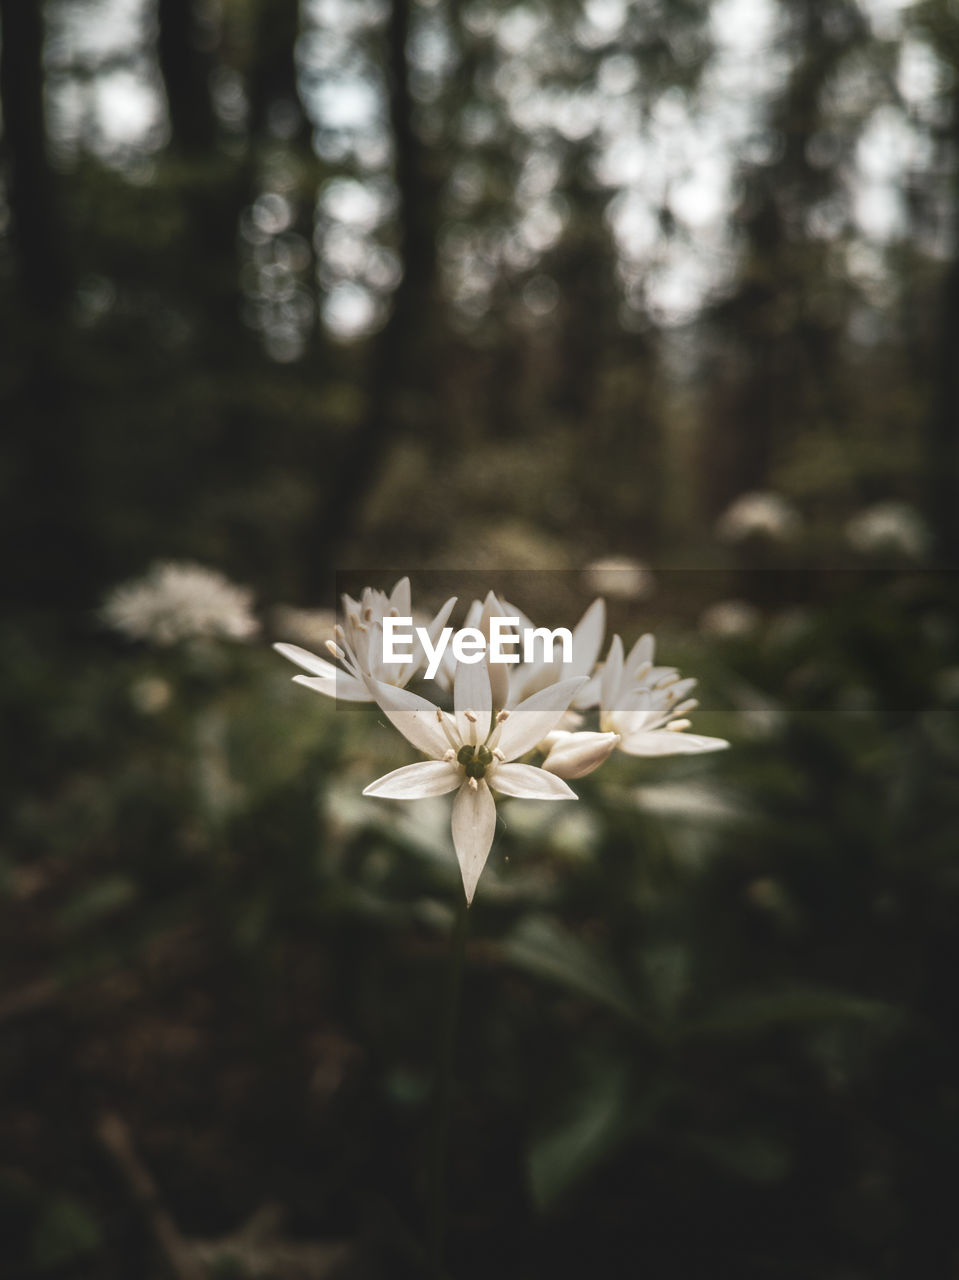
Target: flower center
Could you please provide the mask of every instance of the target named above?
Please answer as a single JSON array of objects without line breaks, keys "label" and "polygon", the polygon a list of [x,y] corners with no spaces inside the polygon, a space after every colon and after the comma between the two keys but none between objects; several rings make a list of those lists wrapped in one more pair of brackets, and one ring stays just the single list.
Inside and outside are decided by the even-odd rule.
[{"label": "flower center", "polygon": [[493,760],[493,752],[484,745],[476,747],[469,745],[462,745],[457,753],[456,759],[464,768],[467,778],[482,779]]}]

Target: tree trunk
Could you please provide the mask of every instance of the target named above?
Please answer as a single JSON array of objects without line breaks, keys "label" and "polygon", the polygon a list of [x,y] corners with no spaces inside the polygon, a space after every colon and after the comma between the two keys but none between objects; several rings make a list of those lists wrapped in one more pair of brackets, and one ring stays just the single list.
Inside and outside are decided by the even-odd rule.
[{"label": "tree trunk", "polygon": [[[935,400],[928,419],[925,443],[925,496],[927,516],[935,537],[936,558],[941,564],[951,567],[959,566],[959,174],[954,178],[952,195],[953,241],[953,258],[943,282],[938,359],[939,366]],[[959,155],[959,91],[953,99],[953,155]]]},{"label": "tree trunk", "polygon": [[186,156],[206,155],[213,147],[216,135],[216,123],[210,95],[209,76],[210,72],[209,57],[203,46],[194,0],[157,0],[158,41],[157,45],[158,60],[167,98],[172,146]]},{"label": "tree trunk", "polygon": [[426,153],[414,127],[407,52],[411,0],[392,0],[387,31],[387,67],[391,121],[395,154],[395,178],[399,196],[399,239],[403,274],[392,300],[390,316],[374,343],[369,374],[369,395],[365,415],[345,444],[332,472],[332,482],[325,491],[325,504],[309,527],[307,563],[314,565],[309,586],[315,592],[329,589],[328,575],[357,524],[364,502],[382,472],[392,436],[405,429],[401,404],[404,394],[415,384],[416,349],[428,341],[423,328],[429,329],[435,308],[436,246],[436,184],[428,171]]},{"label": "tree trunk", "polygon": [[48,317],[60,313],[70,295],[72,283],[69,262],[55,200],[55,185],[47,154],[43,94],[43,11],[39,1],[0,0],[2,39],[0,46],[0,101],[4,125],[4,144],[8,173],[8,196],[22,292],[29,309]]}]

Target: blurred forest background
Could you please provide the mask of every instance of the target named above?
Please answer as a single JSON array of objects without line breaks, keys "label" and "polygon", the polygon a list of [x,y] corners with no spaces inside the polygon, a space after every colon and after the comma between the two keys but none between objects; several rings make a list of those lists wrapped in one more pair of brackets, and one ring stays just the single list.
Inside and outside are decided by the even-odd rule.
[{"label": "blurred forest background", "polygon": [[[550,626],[572,625],[589,595],[606,589],[625,639],[655,629],[662,659],[704,682],[697,728],[731,738],[733,751],[700,761],[615,761],[583,785],[575,815],[507,815],[473,911],[450,1167],[450,1276],[865,1279],[959,1275],[954,1205],[959,1151],[959,727],[959,7],[946,0],[0,0],[0,514],[5,552],[0,688],[7,756],[0,778],[0,1273],[5,1278],[406,1276],[422,1273],[423,1170],[435,1018],[457,881],[445,812],[361,800],[362,786],[404,756],[370,712],[351,715],[293,688],[268,639],[320,645],[336,570],[370,567],[371,586],[420,570],[532,571],[521,605]],[[100,608],[108,591],[162,559],[203,563],[255,593],[260,640],[134,641],[109,631]]]}]

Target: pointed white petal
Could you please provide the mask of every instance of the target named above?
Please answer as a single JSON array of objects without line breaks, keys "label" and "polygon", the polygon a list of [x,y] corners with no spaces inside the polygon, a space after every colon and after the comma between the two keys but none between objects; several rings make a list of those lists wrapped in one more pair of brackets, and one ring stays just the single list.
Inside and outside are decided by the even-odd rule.
[{"label": "pointed white petal", "polygon": [[[462,742],[472,744],[483,743],[489,734],[492,705],[491,689],[489,673],[485,659],[481,662],[470,664],[457,662],[454,683],[454,705],[457,728]],[[470,719],[467,712],[475,718]]]},{"label": "pointed white petal", "polygon": [[274,643],[273,648],[287,659],[314,675],[328,678],[332,678],[339,674],[338,668],[326,660],[296,645],[287,643]]},{"label": "pointed white petal", "polygon": [[[487,662],[490,681],[493,707],[498,710],[506,706],[509,697],[510,673],[510,664],[495,662]],[[497,598],[491,590],[485,598],[478,626],[486,638],[488,646],[490,639],[490,622],[493,617],[503,618],[515,616]],[[506,652],[521,654],[519,646],[506,646]]]},{"label": "pointed white petal", "polygon": [[586,710],[597,706],[600,700],[601,680],[601,671],[597,671],[589,679],[574,699],[573,704],[578,710]]},{"label": "pointed white petal", "polygon": [[621,639],[618,635],[614,635],[607,658],[602,671],[601,680],[601,706],[605,709],[613,710],[620,687],[623,669],[623,648]]},{"label": "pointed white petal", "polygon": [[480,780],[475,790],[466,783],[462,784],[453,804],[452,821],[452,835],[461,871],[467,904],[472,902],[478,880],[487,860],[495,829],[496,816],[495,803],[485,779]]},{"label": "pointed white petal", "polygon": [[576,793],[559,777],[542,768],[516,763],[508,763],[497,766],[490,774],[490,785],[497,791],[505,795],[528,799],[551,800],[577,799]]},{"label": "pointed white petal", "polygon": [[625,662],[625,675],[631,680],[635,672],[646,663],[652,664],[655,652],[655,638],[650,634],[645,634],[638,639],[633,646]]},{"label": "pointed white petal", "polygon": [[580,677],[562,681],[531,695],[512,710],[503,724],[496,744],[507,760],[512,760],[532,749],[558,724],[575,695],[587,681]]},{"label": "pointed white petal", "polygon": [[728,748],[730,744],[722,739],[661,729],[624,736],[619,748],[626,754],[643,757],[653,757],[710,752]]},{"label": "pointed white petal", "polygon": [[398,616],[405,617],[411,615],[411,597],[410,582],[408,577],[402,577],[394,586],[389,598],[387,612],[392,609],[396,610]]},{"label": "pointed white petal", "polygon": [[293,682],[325,695],[349,702],[374,702],[372,695],[363,683],[347,673],[334,669],[335,673],[334,678],[322,677],[310,677],[299,674],[293,677]]},{"label": "pointed white petal", "polygon": [[462,774],[456,765],[442,761],[424,761],[401,767],[376,780],[364,789],[362,795],[405,800],[441,796],[455,790],[462,782]]},{"label": "pointed white petal", "polygon": [[573,631],[573,661],[568,665],[564,674],[571,676],[589,676],[598,658],[605,632],[606,620],[606,610],[605,601],[598,597],[587,609]]},{"label": "pointed white petal", "polygon": [[[458,598],[454,596],[448,599],[437,613],[426,625],[431,651],[435,651],[438,639]],[[414,641],[414,658],[413,671],[420,667],[428,665],[428,661],[426,649],[417,637]],[[448,646],[444,653],[440,668],[434,679],[440,675],[449,652]]]},{"label": "pointed white petal", "polygon": [[620,741],[619,735],[615,733],[599,733],[586,731],[555,735],[550,751],[542,767],[561,778],[572,779],[583,777],[594,771],[606,760]]},{"label": "pointed white petal", "polygon": [[425,754],[440,760],[451,745],[437,717],[436,705],[406,689],[400,689],[371,679],[368,684],[373,698],[396,728],[416,747]]}]

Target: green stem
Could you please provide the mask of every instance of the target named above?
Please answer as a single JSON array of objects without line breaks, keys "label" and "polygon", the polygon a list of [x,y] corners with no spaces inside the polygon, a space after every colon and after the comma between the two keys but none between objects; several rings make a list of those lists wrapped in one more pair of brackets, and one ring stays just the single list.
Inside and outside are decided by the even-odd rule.
[{"label": "green stem", "polygon": [[432,1275],[442,1277],[447,1213],[446,1170],[453,1085],[453,1067],[469,914],[469,909],[464,895],[460,901],[451,936],[445,1002],[437,1045],[437,1059],[433,1109],[433,1126],[430,1171],[430,1195],[431,1217],[430,1254]]}]

